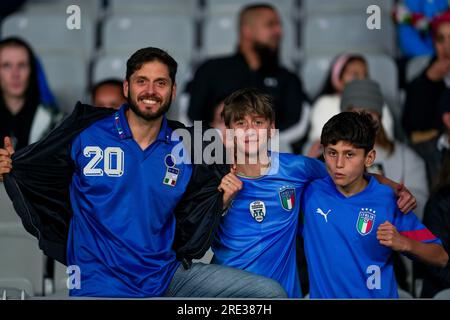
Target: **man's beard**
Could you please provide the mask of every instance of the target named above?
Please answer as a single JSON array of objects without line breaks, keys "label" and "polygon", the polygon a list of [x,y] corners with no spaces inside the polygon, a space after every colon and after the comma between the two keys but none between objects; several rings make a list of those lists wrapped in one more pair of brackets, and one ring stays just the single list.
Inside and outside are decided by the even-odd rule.
[{"label": "man's beard", "polygon": [[[130,108],[137,116],[144,119],[148,121],[151,121],[159,118],[163,115],[167,113],[170,108],[172,100],[172,96],[170,93],[168,101],[164,104],[162,104],[160,108],[155,112],[150,114],[141,111],[136,104],[134,104],[131,98],[131,96],[130,87],[128,90],[128,96],[127,101]],[[143,98],[151,98],[155,99],[160,100],[157,96],[153,95],[149,95]]]},{"label": "man's beard", "polygon": [[273,49],[266,45],[259,43],[254,43],[254,50],[260,59],[261,63],[260,71],[267,75],[271,75],[275,74],[279,67],[279,49]]}]

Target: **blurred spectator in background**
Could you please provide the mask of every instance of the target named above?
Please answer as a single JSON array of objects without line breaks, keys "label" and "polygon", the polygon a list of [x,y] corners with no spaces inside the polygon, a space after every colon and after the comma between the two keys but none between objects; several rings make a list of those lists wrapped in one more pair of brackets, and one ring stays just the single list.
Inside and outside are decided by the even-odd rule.
[{"label": "blurred spectator in background", "polygon": [[[308,137],[308,141],[305,146],[304,153],[311,157],[319,157],[322,153],[320,145],[320,137],[324,124],[332,117],[340,112],[341,95],[346,84],[356,79],[363,79],[369,77],[368,65],[365,59],[362,55],[350,53],[344,53],[336,57],[332,64],[325,83],[314,104],[311,113],[311,126]],[[385,103],[382,109],[382,121],[388,137],[392,140],[394,136],[393,119],[392,113]]]},{"label": "blurred spectator in background", "polygon": [[402,120],[405,131],[408,136],[412,146],[421,157],[426,161],[428,177],[431,184],[436,174],[441,162],[441,156],[439,152],[436,152],[436,146],[438,142],[440,133],[444,128],[439,109],[442,100],[447,88],[450,88],[450,11],[433,19],[433,37],[436,50],[436,57],[432,60],[427,68],[415,79],[411,83],[408,87]]},{"label": "blurred spectator in background", "polygon": [[379,129],[375,140],[376,160],[372,166],[368,168],[368,172],[380,174],[405,185],[417,199],[417,209],[414,211],[421,221],[423,216],[423,211],[425,204],[428,199],[429,191],[427,183],[423,183],[427,180],[425,165],[424,161],[408,146],[398,141],[388,137],[382,123],[383,98],[379,84],[373,80],[367,79],[355,80],[346,85],[342,95],[342,99],[340,107],[342,111],[367,111],[379,125]]},{"label": "blurred spectator in background", "polygon": [[435,51],[430,27],[430,21],[436,16],[445,12],[448,8],[448,0],[403,0],[396,5],[394,11],[394,20],[397,25],[397,33],[402,56],[409,58],[424,55],[433,55]]},{"label": "blurred spectator in background", "polygon": [[119,109],[122,104],[126,102],[126,99],[123,93],[123,84],[121,80],[111,78],[99,82],[93,86],[92,91],[92,101],[94,106],[101,107],[107,107],[117,109]]},{"label": "blurred spectator in background", "polygon": [[60,118],[60,113],[59,115],[55,108],[42,104],[38,75],[37,60],[32,50],[28,44],[19,38],[11,37],[0,41],[0,141],[0,146],[3,146],[3,136],[11,136],[13,144],[15,149],[20,149],[38,140],[53,127]]},{"label": "blurred spectator in background", "polygon": [[279,53],[282,36],[282,26],[278,13],[273,6],[264,4],[246,6],[240,13],[239,20],[239,41],[237,52],[231,56],[223,57],[209,60],[200,65],[193,78],[186,90],[190,96],[188,115],[192,121],[201,120],[211,123],[217,107],[228,95],[239,89],[247,87],[254,87],[259,89],[273,97],[276,116],[276,127],[282,131],[298,123],[301,117],[303,103],[308,100],[303,91],[301,82],[297,75],[287,70],[279,64]]},{"label": "blurred spectator in background", "polygon": [[[436,187],[425,208],[424,219],[424,223],[427,227],[435,236],[440,238],[446,251],[450,253],[450,150],[448,150],[444,157],[443,166],[439,178],[439,182]],[[427,266],[423,266],[423,284],[421,298],[431,298],[440,291],[445,289],[450,288],[450,263],[444,269]]]}]

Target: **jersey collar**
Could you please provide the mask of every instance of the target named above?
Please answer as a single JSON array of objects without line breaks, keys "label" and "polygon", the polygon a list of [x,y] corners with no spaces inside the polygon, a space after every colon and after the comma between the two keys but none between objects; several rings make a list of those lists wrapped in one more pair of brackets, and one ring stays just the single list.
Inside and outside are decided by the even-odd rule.
[{"label": "jersey collar", "polygon": [[[114,121],[117,134],[119,135],[120,139],[126,139],[133,138],[125,113],[128,108],[129,108],[128,104],[123,104],[118,111],[114,113]],[[167,120],[164,114],[162,121],[160,131],[155,141],[161,141],[166,143],[170,143],[171,130],[168,125]]]}]

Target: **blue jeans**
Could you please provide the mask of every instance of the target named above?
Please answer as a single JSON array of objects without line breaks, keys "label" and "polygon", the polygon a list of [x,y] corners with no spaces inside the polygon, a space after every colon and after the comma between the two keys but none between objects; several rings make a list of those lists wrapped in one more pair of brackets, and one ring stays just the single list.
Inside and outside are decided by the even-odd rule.
[{"label": "blue jeans", "polygon": [[198,297],[221,298],[287,298],[287,294],[277,281],[245,271],[220,265],[197,263],[193,263],[190,269],[186,270],[182,265],[178,268],[165,294],[166,297]]}]

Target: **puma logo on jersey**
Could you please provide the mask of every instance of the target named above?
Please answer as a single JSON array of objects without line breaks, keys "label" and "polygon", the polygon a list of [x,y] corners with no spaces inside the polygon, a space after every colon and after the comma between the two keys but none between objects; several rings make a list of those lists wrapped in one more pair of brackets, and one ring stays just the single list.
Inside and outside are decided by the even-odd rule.
[{"label": "puma logo on jersey", "polygon": [[329,210],[325,213],[321,210],[323,209],[317,208],[316,213],[317,213],[323,216],[326,222],[328,222],[327,219],[328,214],[332,211],[331,209]]}]

